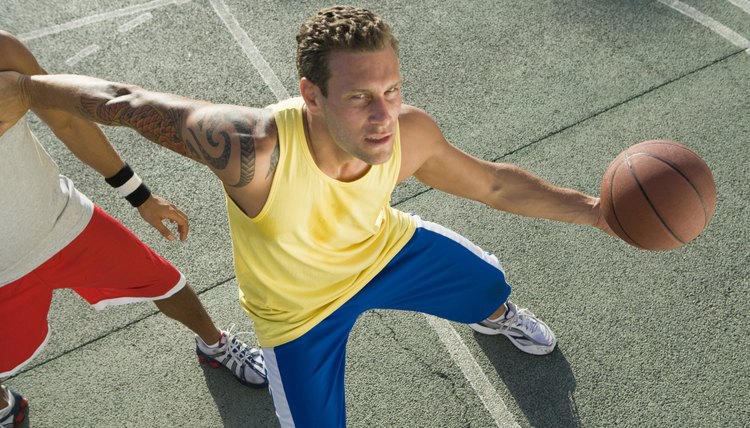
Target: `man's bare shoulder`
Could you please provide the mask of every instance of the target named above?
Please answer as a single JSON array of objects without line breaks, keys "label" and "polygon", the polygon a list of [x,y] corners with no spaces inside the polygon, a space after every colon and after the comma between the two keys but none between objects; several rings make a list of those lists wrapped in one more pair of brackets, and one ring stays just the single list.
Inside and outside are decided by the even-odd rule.
[{"label": "man's bare shoulder", "polygon": [[399,127],[402,141],[412,146],[432,143],[442,139],[442,134],[436,122],[427,112],[420,108],[411,105],[403,104],[399,116]]},{"label": "man's bare shoulder", "polygon": [[399,114],[399,121],[401,126],[411,126],[418,125],[424,121],[435,122],[428,113],[422,109],[418,107],[408,104],[403,103],[401,107]]},{"label": "man's bare shoulder", "polygon": [[256,111],[258,134],[257,140],[259,145],[258,149],[260,153],[262,153],[278,151],[278,130],[274,112],[270,109],[264,108],[262,109],[255,109]]},{"label": "man's bare shoulder", "polygon": [[180,105],[180,99],[170,101],[176,112],[173,116],[177,131],[177,136],[171,149],[207,165],[229,187],[243,187],[251,183],[256,175],[256,167],[259,159],[269,155],[273,150],[273,143],[276,139],[276,128],[273,113],[268,110],[236,105],[220,104],[213,104],[206,102],[189,100],[188,106]]},{"label": "man's bare shoulder", "polygon": [[429,158],[446,144],[444,137],[436,122],[427,112],[415,106],[403,104],[399,117],[399,129],[402,152],[402,165],[399,177],[400,181],[416,173]]},{"label": "man's bare shoulder", "polygon": [[228,123],[245,125],[238,129],[251,131],[254,136],[259,139],[271,136],[275,138],[276,126],[274,114],[272,110],[265,108],[257,108],[238,105],[222,104],[202,103],[191,115],[193,121],[210,120],[216,124]]},{"label": "man's bare shoulder", "polygon": [[223,104],[213,104],[207,103],[200,106],[190,113],[187,125],[194,135],[202,134],[207,138],[214,141],[224,135],[232,139],[236,138],[245,139],[252,142],[253,149],[257,153],[261,153],[266,150],[272,150],[277,138],[277,128],[274,113],[269,109]]}]

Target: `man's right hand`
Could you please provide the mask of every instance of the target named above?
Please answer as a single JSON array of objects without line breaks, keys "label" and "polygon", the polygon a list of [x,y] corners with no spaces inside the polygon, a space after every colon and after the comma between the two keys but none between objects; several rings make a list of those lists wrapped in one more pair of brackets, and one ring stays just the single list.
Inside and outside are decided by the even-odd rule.
[{"label": "man's right hand", "polygon": [[28,102],[25,98],[22,90],[21,81],[24,76],[16,72],[10,71],[0,72],[0,135],[2,135],[24,116],[28,110]]}]

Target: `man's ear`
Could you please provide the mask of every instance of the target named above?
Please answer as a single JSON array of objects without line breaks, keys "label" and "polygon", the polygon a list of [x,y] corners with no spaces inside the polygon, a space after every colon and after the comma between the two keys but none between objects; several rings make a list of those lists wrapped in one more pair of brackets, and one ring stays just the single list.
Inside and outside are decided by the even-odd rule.
[{"label": "man's ear", "polygon": [[314,83],[310,80],[305,77],[300,79],[300,92],[307,107],[310,112],[314,114],[319,112],[320,106],[320,100],[323,96],[318,85]]}]

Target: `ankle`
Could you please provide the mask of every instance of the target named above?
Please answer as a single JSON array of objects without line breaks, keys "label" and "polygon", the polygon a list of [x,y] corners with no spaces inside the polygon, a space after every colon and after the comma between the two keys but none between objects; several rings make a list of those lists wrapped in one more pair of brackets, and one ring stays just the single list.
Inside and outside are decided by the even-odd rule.
[{"label": "ankle", "polygon": [[508,309],[507,303],[503,303],[496,311],[487,318],[489,321],[496,322],[504,318],[507,313]]},{"label": "ankle", "polygon": [[197,337],[199,346],[205,350],[214,350],[222,346],[222,340],[224,336],[224,332],[220,332],[218,337],[215,338],[215,341],[207,341],[199,336]]},{"label": "ankle", "polygon": [[220,345],[222,338],[224,334],[222,331],[217,329],[216,331],[211,334],[207,336],[203,336],[199,335],[197,339],[200,339],[201,344],[208,348],[214,348]]}]

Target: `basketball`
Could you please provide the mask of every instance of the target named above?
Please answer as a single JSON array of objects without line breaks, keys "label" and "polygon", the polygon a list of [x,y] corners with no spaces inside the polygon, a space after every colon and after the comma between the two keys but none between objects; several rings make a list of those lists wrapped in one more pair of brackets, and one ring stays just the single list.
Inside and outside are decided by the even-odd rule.
[{"label": "basketball", "polygon": [[652,140],[635,144],[618,155],[609,165],[602,180],[600,198],[605,220],[617,236],[633,246],[648,250],[670,250],[684,245],[696,238],[706,228],[714,211],[716,200],[716,188],[711,171],[700,157],[684,145],[669,140]]}]

